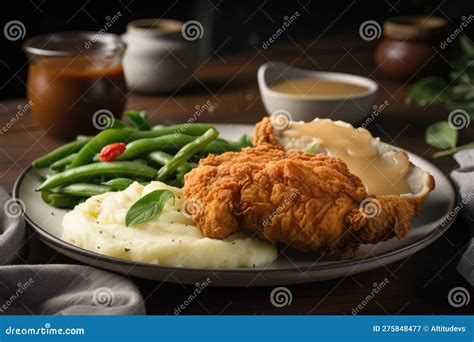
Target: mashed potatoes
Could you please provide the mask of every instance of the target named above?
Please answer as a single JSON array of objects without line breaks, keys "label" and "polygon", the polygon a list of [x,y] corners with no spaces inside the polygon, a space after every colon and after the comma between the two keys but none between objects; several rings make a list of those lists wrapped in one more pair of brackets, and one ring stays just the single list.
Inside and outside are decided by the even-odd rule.
[{"label": "mashed potatoes", "polygon": [[[91,251],[109,256],[141,262],[178,267],[203,268],[243,267],[254,267],[271,263],[277,256],[276,250],[273,245],[258,238],[239,233],[224,240],[220,240],[205,238],[189,217],[181,212],[183,200],[180,189],[168,186],[160,182],[153,182],[146,186],[134,183],[125,190],[120,192],[111,192],[89,198],[86,202],[79,205],[72,211],[66,214],[63,220],[63,239],[73,244]],[[130,227],[125,227],[125,215],[130,206],[144,195],[159,189],[168,189],[175,194],[175,204],[171,199],[167,202],[161,214],[150,221]]]}]

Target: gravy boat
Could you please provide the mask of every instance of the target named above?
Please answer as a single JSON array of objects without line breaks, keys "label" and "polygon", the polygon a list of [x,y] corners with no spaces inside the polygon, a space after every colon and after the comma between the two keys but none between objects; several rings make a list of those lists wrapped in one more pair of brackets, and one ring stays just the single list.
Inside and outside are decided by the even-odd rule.
[{"label": "gravy boat", "polygon": [[[367,78],[350,74],[342,73],[313,71],[289,66],[289,65],[279,62],[269,62],[262,65],[258,71],[258,84],[264,106],[269,115],[281,111],[287,111],[293,121],[312,121],[315,117],[324,118],[330,118],[334,120],[341,120],[353,124],[361,123],[373,109],[376,99],[378,88],[377,83]],[[279,92],[270,89],[271,85],[277,82],[287,80],[297,79],[299,78],[314,78],[315,82],[322,79],[326,80],[344,82],[366,87],[368,90],[362,93],[346,96],[315,97],[309,96],[304,97],[296,95]]]}]

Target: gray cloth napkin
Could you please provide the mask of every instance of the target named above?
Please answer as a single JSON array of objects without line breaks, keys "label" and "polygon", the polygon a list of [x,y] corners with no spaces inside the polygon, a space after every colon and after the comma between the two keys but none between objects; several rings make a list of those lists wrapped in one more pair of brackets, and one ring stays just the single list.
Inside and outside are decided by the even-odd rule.
[{"label": "gray cloth napkin", "polygon": [[0,310],[0,314],[11,315],[17,314],[54,315],[145,315],[144,301],[136,286],[129,280],[121,276],[88,266],[74,265],[35,265],[17,264],[11,265],[18,258],[20,251],[25,243],[25,224],[22,214],[21,203],[14,200],[0,187]]},{"label": "gray cloth napkin", "polygon": [[474,149],[457,152],[454,156],[454,158],[460,166],[458,168],[451,172],[451,177],[458,187],[461,198],[460,202],[458,205],[463,211],[469,225],[470,233],[472,238],[466,251],[457,265],[458,272],[469,282],[471,286],[474,286]]}]

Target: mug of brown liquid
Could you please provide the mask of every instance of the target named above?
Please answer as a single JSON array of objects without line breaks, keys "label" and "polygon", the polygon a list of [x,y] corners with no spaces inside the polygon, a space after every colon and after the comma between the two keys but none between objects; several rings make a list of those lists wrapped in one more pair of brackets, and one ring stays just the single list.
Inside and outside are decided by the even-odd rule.
[{"label": "mug of brown liquid", "polygon": [[33,116],[50,135],[63,139],[69,139],[81,134],[90,134],[105,128],[113,122],[113,118],[120,118],[125,107],[127,91],[122,65],[122,59],[125,49],[125,45],[118,36],[111,34],[103,34],[84,32],[67,32],[43,35],[31,38],[24,45],[24,49],[29,58],[29,66],[27,84],[27,95],[32,104],[31,108]]}]

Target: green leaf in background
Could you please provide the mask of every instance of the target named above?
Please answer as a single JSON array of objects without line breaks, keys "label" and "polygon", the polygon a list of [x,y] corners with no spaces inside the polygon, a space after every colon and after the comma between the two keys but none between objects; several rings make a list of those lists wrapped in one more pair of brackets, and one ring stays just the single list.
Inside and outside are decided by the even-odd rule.
[{"label": "green leaf in background", "polygon": [[448,111],[457,110],[462,110],[466,111],[470,115],[471,119],[474,119],[474,101],[468,102],[451,102],[451,101],[445,104]]},{"label": "green leaf in background", "polygon": [[448,122],[444,121],[440,121],[428,126],[428,127],[425,133],[425,139],[426,143],[436,148],[441,149],[447,149],[455,147],[457,143],[458,132],[450,126]]},{"label": "green leaf in background", "polygon": [[468,84],[457,84],[450,89],[451,95],[452,93],[451,99],[453,100],[455,99],[459,101],[469,101],[474,100],[474,87]]},{"label": "green leaf in background", "polygon": [[462,47],[463,52],[469,56],[474,57],[474,45],[467,36],[464,35],[459,38],[461,49]]},{"label": "green leaf in background", "polygon": [[161,214],[163,208],[166,202],[171,198],[173,198],[173,204],[175,198],[173,192],[163,189],[161,190],[156,190],[148,194],[141,198],[132,205],[128,210],[126,214],[125,222],[127,227],[148,221]]},{"label": "green leaf in background", "polygon": [[447,93],[446,89],[448,84],[443,78],[436,76],[430,76],[432,77],[427,77],[420,80],[413,85],[409,94],[408,99],[422,106],[429,104],[441,103],[446,99]]},{"label": "green leaf in background", "polygon": [[[463,53],[454,63],[453,68],[449,74],[449,84],[442,78],[438,76],[431,76],[420,80],[414,84],[406,100],[411,101],[423,106],[428,104],[443,103],[446,109],[450,111],[458,110],[463,110],[467,112],[472,120],[474,117],[474,44],[468,37],[463,35],[459,38],[459,42],[462,49]],[[425,134],[426,143],[434,147],[443,150],[437,152],[433,155],[435,158],[450,155],[462,149],[474,148],[474,141],[457,147],[458,131],[453,128],[446,122],[437,122],[427,127]]]}]

